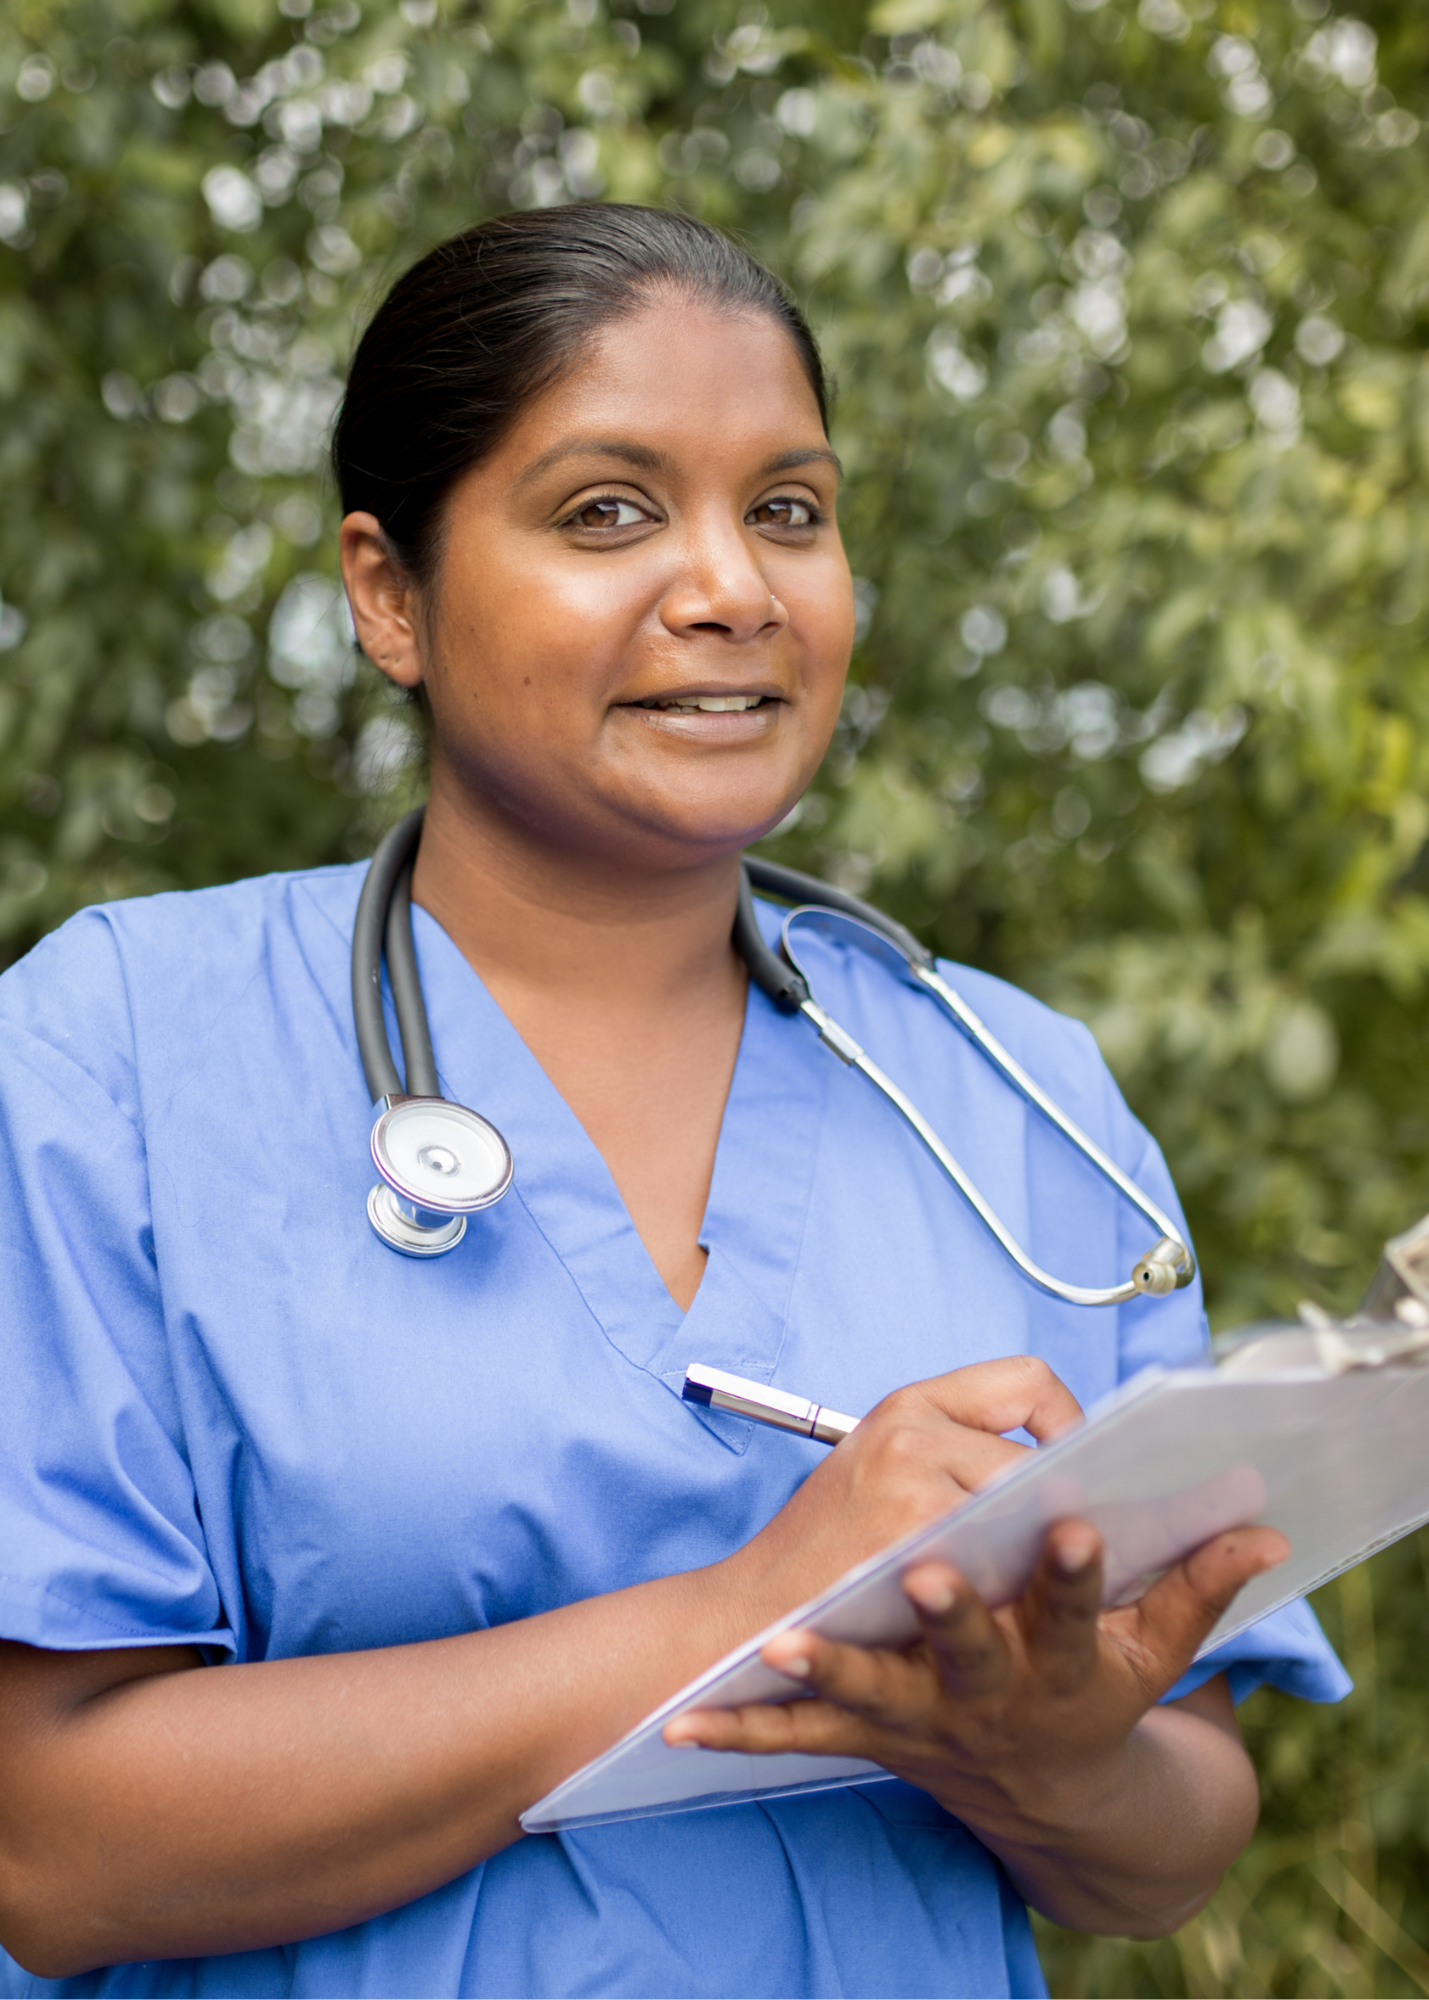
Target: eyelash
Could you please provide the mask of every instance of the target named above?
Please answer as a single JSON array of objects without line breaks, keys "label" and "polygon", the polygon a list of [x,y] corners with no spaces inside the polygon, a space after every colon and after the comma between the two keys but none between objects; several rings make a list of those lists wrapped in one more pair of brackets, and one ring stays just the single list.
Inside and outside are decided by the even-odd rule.
[{"label": "eyelash", "polygon": [[802,508],[807,512],[809,519],[805,522],[787,524],[796,530],[821,526],[826,518],[822,511],[810,500],[801,496],[775,495],[757,504],[761,507],[767,507],[783,505]]},{"label": "eyelash", "polygon": [[[640,508],[642,503],[631,500],[628,496],[608,493],[591,496],[582,501],[561,523],[562,527],[581,528],[579,516],[593,507],[619,507],[624,506]],[[586,528],[585,532],[601,532],[597,529]]]},{"label": "eyelash", "polygon": [[[795,530],[821,527],[827,517],[812,501],[801,496],[777,495],[757,503],[761,508],[781,504],[805,509],[809,516],[808,522],[790,524]],[[641,503],[630,500],[628,496],[609,493],[595,495],[585,500],[560,524],[564,527],[580,528],[579,516],[592,507],[608,506],[613,507],[626,506],[639,507]],[[585,532],[598,533],[603,531],[598,528],[586,528]]]}]

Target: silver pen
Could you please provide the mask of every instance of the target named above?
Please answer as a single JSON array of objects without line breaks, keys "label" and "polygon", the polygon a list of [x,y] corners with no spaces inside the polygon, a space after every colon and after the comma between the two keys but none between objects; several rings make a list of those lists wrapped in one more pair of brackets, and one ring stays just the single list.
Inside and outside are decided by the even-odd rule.
[{"label": "silver pen", "polygon": [[688,1365],[681,1394],[684,1400],[727,1412],[834,1446],[857,1426],[859,1419],[806,1400],[701,1364]]}]

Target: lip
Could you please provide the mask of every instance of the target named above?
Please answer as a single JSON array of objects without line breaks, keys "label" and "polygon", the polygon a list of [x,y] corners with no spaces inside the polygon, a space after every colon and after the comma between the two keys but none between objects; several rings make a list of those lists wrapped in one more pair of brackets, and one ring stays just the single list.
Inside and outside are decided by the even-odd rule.
[{"label": "lip", "polygon": [[772,682],[719,683],[711,682],[686,683],[653,690],[617,704],[621,707],[643,709],[648,712],[671,714],[658,706],[663,703],[702,699],[726,699],[738,697],[772,703],[782,703],[785,699],[784,688]]},{"label": "lip", "polygon": [[[788,702],[782,688],[767,682],[720,683],[712,681],[682,684],[653,691],[614,705],[612,712],[630,715],[639,726],[665,737],[713,746],[736,746],[768,737]],[[734,711],[675,710],[652,705],[664,701],[735,697],[757,697],[760,706]]]}]

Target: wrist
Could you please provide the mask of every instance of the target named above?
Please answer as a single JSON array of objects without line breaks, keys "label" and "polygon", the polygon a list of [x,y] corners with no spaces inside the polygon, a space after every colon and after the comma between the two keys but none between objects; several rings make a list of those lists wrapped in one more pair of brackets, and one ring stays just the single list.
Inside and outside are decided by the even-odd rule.
[{"label": "wrist", "polygon": [[1044,1849],[1072,1850],[1096,1839],[1098,1828],[1116,1824],[1136,1790],[1140,1759],[1130,1739],[1097,1754],[1068,1755],[1066,1745],[1042,1744],[1035,1752],[1025,1748],[1002,1763],[984,1761],[972,1785],[957,1786],[955,1796],[943,1797],[937,1785],[929,1785],[942,1804],[990,1846],[1008,1843]]},{"label": "wrist", "polygon": [[1048,1832],[1071,1838],[1117,1819],[1136,1790],[1141,1759],[1133,1738],[1129,1737],[1097,1753],[1075,1757],[1047,1755],[1037,1758],[1025,1802],[1027,1808]]},{"label": "wrist", "polygon": [[696,1588],[701,1617],[709,1619],[718,1636],[720,1655],[748,1641],[800,1600],[780,1591],[774,1569],[753,1555],[749,1544],[706,1569],[692,1574],[689,1580]]}]

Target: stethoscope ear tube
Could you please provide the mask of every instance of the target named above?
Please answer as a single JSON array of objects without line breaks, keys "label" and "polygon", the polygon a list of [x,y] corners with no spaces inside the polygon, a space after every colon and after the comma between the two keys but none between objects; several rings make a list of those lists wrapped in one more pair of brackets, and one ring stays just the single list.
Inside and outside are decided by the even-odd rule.
[{"label": "stethoscope ear tube", "polygon": [[809,987],[801,973],[767,945],[759,928],[753,907],[751,872],[768,865],[746,859],[740,869],[738,900],[733,932],[733,944],[755,983],[782,1012],[795,1013],[808,1004],[811,996]]},{"label": "stethoscope ear tube", "polygon": [[[407,870],[419,839],[425,811],[420,807],[407,814],[383,838],[374,853],[360,894],[354,928],[351,969],[352,999],[358,1048],[369,1092],[373,1102],[404,1093],[387,1036],[383,1010],[382,973],[384,938],[389,929],[389,909],[398,879]],[[430,1062],[431,1046],[412,953],[409,898],[404,898],[407,955]],[[394,976],[394,1000],[398,995]]]},{"label": "stethoscope ear tube", "polygon": [[[1044,1292],[1071,1305],[1097,1307],[1119,1305],[1140,1295],[1163,1296],[1192,1282],[1196,1264],[1169,1217],[1048,1097],[941,976],[934,957],[901,926],[852,897],[775,864],[747,861],[741,896],[747,898],[749,875],[774,894],[802,899],[785,918],[777,967],[793,971],[779,992],[751,961],[751,975],[785,1010],[801,1012],[839,1061],[859,1071],[899,1113],[1023,1275]],[[861,950],[895,974],[926,990],[1007,1081],[1162,1233],[1137,1263],[1129,1280],[1111,1287],[1089,1287],[1063,1282],[1040,1268],[1019,1244],[918,1109],[842,1027],[818,1005],[797,953],[795,934],[810,930],[834,944]],[[749,957],[737,923],[735,944]]]},{"label": "stethoscope ear tube", "polygon": [[743,871],[753,889],[773,896],[791,905],[816,907],[835,911],[854,919],[886,938],[916,968],[933,968],[935,957],[905,926],[855,896],[801,872],[753,855],[743,856]]},{"label": "stethoscope ear tube", "polygon": [[412,936],[410,893],[414,858],[407,859],[394,885],[383,939],[389,979],[392,987],[408,1096],[436,1098],[441,1095]]}]

